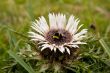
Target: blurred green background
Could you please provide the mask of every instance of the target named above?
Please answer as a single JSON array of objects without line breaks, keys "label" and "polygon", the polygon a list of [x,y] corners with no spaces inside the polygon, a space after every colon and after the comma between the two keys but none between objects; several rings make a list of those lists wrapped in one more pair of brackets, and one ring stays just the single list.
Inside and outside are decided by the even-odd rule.
[{"label": "blurred green background", "polygon": [[[16,35],[15,36],[13,32],[10,32],[13,30],[17,32],[21,33],[25,35],[27,35],[27,33],[31,24],[32,21],[34,21],[34,19],[38,19],[38,17],[43,15],[43,16],[47,17],[48,15],[48,13],[53,13],[51,12],[58,13],[63,13],[67,15],[68,16],[72,14],[76,17],[80,19],[80,24],[86,24],[83,26],[89,29],[89,32],[92,32],[94,36],[95,35],[100,38],[100,37],[104,37],[106,38],[110,37],[110,0],[0,0],[0,68],[1,68],[6,65],[6,59],[9,57],[7,53],[7,50],[12,49],[12,50],[15,49],[11,47],[15,47],[19,42],[19,40],[24,39]],[[3,73],[3,70],[0,69],[0,73]],[[110,40],[107,40],[108,44]],[[19,43],[22,45],[24,44]],[[20,47],[19,45],[18,47]]]}]

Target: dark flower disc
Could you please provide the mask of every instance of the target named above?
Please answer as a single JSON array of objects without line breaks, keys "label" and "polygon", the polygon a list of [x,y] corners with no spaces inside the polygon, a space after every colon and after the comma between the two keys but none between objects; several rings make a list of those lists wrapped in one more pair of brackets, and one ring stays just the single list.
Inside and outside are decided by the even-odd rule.
[{"label": "dark flower disc", "polygon": [[61,45],[65,43],[69,43],[72,39],[72,35],[67,31],[63,29],[53,29],[47,32],[45,37],[48,42],[49,40],[49,43],[57,45]]}]

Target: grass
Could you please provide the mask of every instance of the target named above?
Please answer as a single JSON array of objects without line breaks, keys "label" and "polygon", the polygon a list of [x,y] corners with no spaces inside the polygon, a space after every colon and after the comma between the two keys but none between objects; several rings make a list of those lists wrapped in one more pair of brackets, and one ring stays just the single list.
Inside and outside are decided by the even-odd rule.
[{"label": "grass", "polygon": [[13,52],[12,51],[8,51],[9,55],[13,57],[14,59],[15,57],[15,60],[21,64],[29,73],[35,73],[35,71],[31,68],[33,67],[28,66],[22,59]]},{"label": "grass", "polygon": [[110,58],[110,51],[109,47],[108,47],[103,39],[100,39],[99,41],[100,43],[104,49],[104,50],[108,55]]},{"label": "grass", "polygon": [[[80,24],[84,24],[84,28],[87,28],[89,33],[87,34],[91,37],[92,37],[91,39],[87,41],[89,43],[85,46],[80,46],[84,49],[81,49],[81,57],[83,57],[80,62],[77,63],[76,61],[71,67],[67,67],[65,68],[69,68],[75,71],[76,73],[80,73],[80,72],[82,68],[83,73],[87,73],[85,72],[92,73],[90,72],[99,73],[105,73],[110,72],[109,68],[110,46],[110,23],[109,18],[110,20],[110,8],[109,3],[110,5],[110,0],[105,0],[107,1],[101,0],[90,0],[92,1],[84,0],[1,0],[0,3],[0,45],[0,68],[4,68],[3,67],[7,65],[8,62],[6,61],[13,57],[17,61],[16,57],[13,53],[17,53],[19,50],[20,49],[24,47],[28,40],[27,36],[27,32],[28,32],[32,21],[33,21],[42,15],[46,17],[48,16],[48,13],[52,12],[56,13],[60,12],[65,14],[68,16],[72,14],[79,18],[81,22],[80,23]],[[22,69],[24,69],[24,68],[28,71],[32,71],[33,67],[32,66],[32,70],[24,61],[23,65],[24,64]],[[11,56],[6,52],[10,50],[11,50],[14,52],[9,54],[11,55]],[[4,73],[5,72],[1,69],[0,69],[0,73]],[[17,64],[19,63],[21,66],[21,59]],[[87,60],[87,64],[85,60],[85,58]],[[107,67],[105,68],[103,67],[107,65]],[[101,71],[100,69],[106,69]],[[91,64],[91,60],[92,62],[94,64]],[[97,64],[100,63],[99,65]],[[80,66],[77,65],[79,64]],[[72,66],[75,65],[74,67]],[[94,66],[94,70],[93,68]]]}]

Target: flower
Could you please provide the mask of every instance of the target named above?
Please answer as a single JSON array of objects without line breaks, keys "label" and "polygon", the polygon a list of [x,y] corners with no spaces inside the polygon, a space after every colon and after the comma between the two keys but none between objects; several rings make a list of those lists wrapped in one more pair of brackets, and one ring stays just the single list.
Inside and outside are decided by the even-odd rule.
[{"label": "flower", "polygon": [[71,54],[71,52],[69,48],[79,48],[79,44],[87,44],[84,42],[82,42],[83,38],[86,37],[87,29],[82,29],[80,32],[79,30],[83,25],[78,26],[79,20],[80,19],[74,19],[76,18],[72,15],[69,17],[68,22],[65,15],[60,13],[56,14],[52,13],[49,13],[48,18],[49,16],[49,22],[45,21],[47,20],[42,16],[38,19],[40,20],[35,20],[35,22],[33,22],[31,27],[32,27],[33,30],[29,32],[29,36],[31,39],[31,41],[37,41],[39,45],[39,47],[41,50],[42,52],[45,49],[49,48],[52,51],[56,52],[57,50],[58,49],[61,53],[68,52],[66,53]]}]

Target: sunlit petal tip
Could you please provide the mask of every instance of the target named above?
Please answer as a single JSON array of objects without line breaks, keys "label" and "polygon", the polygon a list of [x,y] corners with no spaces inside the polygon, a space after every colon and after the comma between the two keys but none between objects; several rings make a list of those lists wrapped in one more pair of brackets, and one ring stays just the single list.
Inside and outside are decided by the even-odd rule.
[{"label": "sunlit petal tip", "polygon": [[67,52],[70,56],[70,51],[67,47],[66,50]]},{"label": "sunlit petal tip", "polygon": [[60,48],[59,46],[59,51],[63,53],[64,51],[65,53],[65,49],[62,45]]},{"label": "sunlit petal tip", "polygon": [[40,51],[42,51],[47,48],[44,47],[40,49],[42,50]]},{"label": "sunlit petal tip", "polygon": [[76,48],[80,48],[79,47],[78,45],[72,45],[72,47]]},{"label": "sunlit petal tip", "polygon": [[55,48],[53,48],[54,52],[56,52],[57,48],[53,47]]},{"label": "sunlit petal tip", "polygon": [[53,49],[54,48],[50,48],[51,52]]}]

